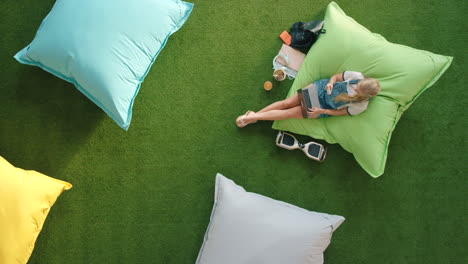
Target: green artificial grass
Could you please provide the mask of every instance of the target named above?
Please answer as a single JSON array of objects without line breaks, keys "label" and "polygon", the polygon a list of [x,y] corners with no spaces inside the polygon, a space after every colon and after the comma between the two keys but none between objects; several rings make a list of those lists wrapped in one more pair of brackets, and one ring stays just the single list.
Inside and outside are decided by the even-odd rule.
[{"label": "green artificial grass", "polygon": [[256,110],[274,101],[284,98],[292,82],[285,81],[268,93],[262,90],[263,81],[272,79],[271,61],[281,45],[278,35],[295,22],[322,18],[328,1],[262,1],[195,0],[192,15],[182,29],[172,36],[146,78],[135,101],[132,122],[128,133],[121,129],[96,106],[70,84],[34,67],[18,64],[12,56],[31,41],[40,23],[55,1],[9,0],[1,2],[0,15],[1,51],[0,92],[0,154],[16,166],[35,170],[72,183],[75,187],[61,196],[51,211],[37,242],[29,263],[194,263],[202,242],[212,208],[215,174],[220,172],[248,190],[315,211],[343,215],[347,219],[336,232],[326,254],[326,263],[467,263],[468,257],[466,249],[467,237],[464,225],[467,219],[466,146],[466,15],[468,8],[464,1],[391,0],[385,1],[343,1],[337,2],[346,13],[371,30],[384,36],[390,41],[455,57],[452,65],[442,78],[422,95],[402,117],[390,142],[386,173],[376,180],[362,170],[351,155],[337,145],[330,145],[325,163],[321,164],[309,160],[299,151],[288,151],[275,146],[271,122],[263,122],[240,129],[235,126],[234,119],[249,109]]}]

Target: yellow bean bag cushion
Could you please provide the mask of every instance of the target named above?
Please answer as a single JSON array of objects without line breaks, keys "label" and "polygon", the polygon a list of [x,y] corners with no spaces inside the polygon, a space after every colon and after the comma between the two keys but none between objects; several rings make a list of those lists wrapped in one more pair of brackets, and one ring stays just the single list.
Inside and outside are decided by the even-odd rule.
[{"label": "yellow bean bag cushion", "polygon": [[7,264],[27,263],[27,262],[33,250],[35,242],[40,232],[51,207],[62,192],[71,188],[72,184],[51,178],[35,171],[29,171],[14,167],[0,155],[0,264]]}]

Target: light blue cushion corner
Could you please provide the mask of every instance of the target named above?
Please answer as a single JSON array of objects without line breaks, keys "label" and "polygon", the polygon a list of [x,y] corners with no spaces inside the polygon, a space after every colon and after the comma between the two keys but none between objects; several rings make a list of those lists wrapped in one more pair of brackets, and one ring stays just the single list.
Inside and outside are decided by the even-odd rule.
[{"label": "light blue cushion corner", "polygon": [[179,30],[188,18],[193,8],[193,4],[177,0],[103,0],[99,1],[91,0],[57,0],[50,12],[42,22],[33,41],[13,57],[20,63],[37,66],[50,73],[73,84],[86,96],[102,109],[122,128],[127,130],[131,121],[133,103],[141,85],[150,68],[165,45],[170,35]]}]

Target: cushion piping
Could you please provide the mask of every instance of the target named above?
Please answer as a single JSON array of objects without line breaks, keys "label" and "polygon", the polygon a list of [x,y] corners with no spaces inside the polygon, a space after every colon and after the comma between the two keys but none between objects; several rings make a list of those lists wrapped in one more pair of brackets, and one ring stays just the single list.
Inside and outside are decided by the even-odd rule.
[{"label": "cushion piping", "polygon": [[[444,66],[436,75],[410,100],[404,105],[401,111],[406,111],[422,93],[432,86],[445,72],[449,67],[451,64],[453,60],[453,57],[445,56],[448,59]],[[431,57],[430,57],[431,59],[433,58]]]},{"label": "cushion piping", "polygon": [[213,207],[212,212],[210,216],[210,220],[206,231],[204,237],[203,241],[202,248],[201,248],[196,261],[196,264],[200,263],[205,247],[206,243],[208,239],[208,235],[213,221],[216,210],[217,209],[218,201],[220,186],[221,177],[219,173],[216,175],[215,192],[214,204]]}]

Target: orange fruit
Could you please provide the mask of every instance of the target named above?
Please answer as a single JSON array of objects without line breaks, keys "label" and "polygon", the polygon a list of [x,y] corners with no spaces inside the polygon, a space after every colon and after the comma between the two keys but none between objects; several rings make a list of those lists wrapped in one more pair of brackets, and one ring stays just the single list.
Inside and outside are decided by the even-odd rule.
[{"label": "orange fruit", "polygon": [[271,82],[270,81],[266,81],[264,84],[264,89],[268,91],[269,91],[271,90],[273,86]]}]

